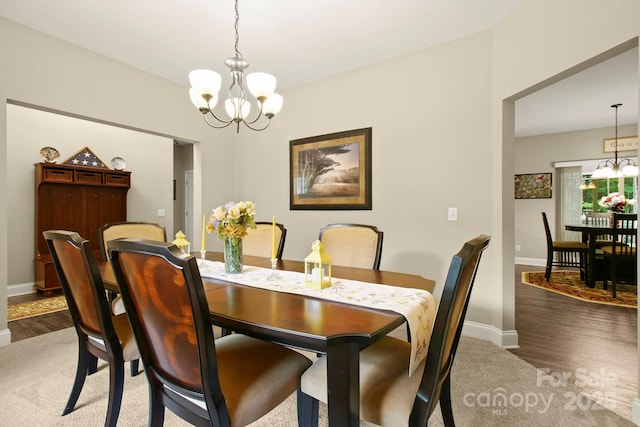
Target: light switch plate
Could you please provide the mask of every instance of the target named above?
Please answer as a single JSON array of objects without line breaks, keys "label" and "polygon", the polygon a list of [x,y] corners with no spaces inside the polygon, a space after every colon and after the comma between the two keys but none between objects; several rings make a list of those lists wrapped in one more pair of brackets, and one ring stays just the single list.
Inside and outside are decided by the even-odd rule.
[{"label": "light switch plate", "polygon": [[157,212],[157,216],[160,217],[164,217],[165,215],[165,209],[158,209]]},{"label": "light switch plate", "polygon": [[448,221],[457,221],[457,217],[458,213],[457,208],[448,208]]}]

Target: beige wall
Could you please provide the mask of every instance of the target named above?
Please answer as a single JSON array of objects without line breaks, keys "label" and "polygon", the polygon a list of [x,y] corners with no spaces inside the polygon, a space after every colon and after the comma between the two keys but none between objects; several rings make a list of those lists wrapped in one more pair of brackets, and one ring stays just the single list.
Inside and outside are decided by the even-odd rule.
[{"label": "beige wall", "polygon": [[[514,343],[513,267],[515,235],[513,189],[514,160],[512,100],[529,89],[639,35],[640,2],[633,0],[603,2],[596,0],[530,0],[494,29],[437,47],[283,92],[285,106],[269,130],[259,133],[212,130],[206,127],[190,105],[184,86],[174,84],[0,20],[0,50],[7,52],[0,70],[0,96],[153,131],[186,140],[199,141],[194,152],[197,197],[195,211],[208,210],[228,200],[250,199],[257,203],[259,220],[275,215],[288,227],[286,258],[302,259],[320,227],[330,222],[353,221],[376,224],[386,233],[381,268],[412,272],[436,279],[439,296],[449,262],[464,240],[483,232],[494,236],[482,263],[467,319],[475,331],[503,344]],[[288,140],[367,126],[373,127],[373,211],[288,211]],[[6,327],[6,265],[7,259],[6,210],[0,210],[0,284],[0,331]],[[459,222],[447,222],[447,207],[459,208]],[[0,176],[0,197],[7,197],[6,178]],[[0,107],[0,129],[6,129],[6,108]],[[0,156],[6,149],[6,132],[0,132]],[[209,238],[209,248],[220,248],[219,243]],[[204,188],[200,190],[200,171]]]},{"label": "beige wall", "polygon": [[[57,163],[62,163],[85,147],[89,147],[94,154],[109,166],[112,158],[116,156],[124,157],[127,164],[126,170],[133,171],[131,178],[132,185],[127,195],[128,220],[157,222],[171,230],[173,218],[171,181],[166,180],[164,171],[173,169],[173,140],[162,137],[18,106],[7,105],[8,129],[7,169],[11,184],[8,189],[8,220],[11,225],[8,230],[8,242],[24,242],[19,245],[10,245],[11,249],[8,254],[9,270],[8,283],[12,285],[33,282],[34,202],[34,171],[33,164],[41,161],[40,148],[47,146],[54,147],[61,153]],[[165,209],[167,216],[157,218],[157,209]]]},{"label": "beige wall", "polygon": [[[519,258],[523,258],[525,262],[545,263],[546,259],[546,241],[540,212],[546,211],[554,239],[558,234],[555,229],[556,209],[559,192],[559,175],[553,167],[554,162],[601,159],[611,157],[611,153],[603,154],[603,139],[611,137],[616,130],[612,127],[603,128],[528,137],[518,138],[515,145],[515,173],[553,173],[552,177],[554,185],[551,199],[515,200],[515,244],[520,246],[521,250],[514,255]],[[619,126],[619,136],[628,136],[637,134],[637,125]],[[626,157],[637,156],[636,152],[620,152],[619,154]]]}]

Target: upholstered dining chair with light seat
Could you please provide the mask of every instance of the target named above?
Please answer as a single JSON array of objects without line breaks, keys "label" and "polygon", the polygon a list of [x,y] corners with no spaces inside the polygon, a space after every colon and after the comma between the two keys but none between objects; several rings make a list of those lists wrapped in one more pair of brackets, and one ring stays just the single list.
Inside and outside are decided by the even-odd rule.
[{"label": "upholstered dining chair with light seat", "polygon": [[[246,255],[268,258],[272,258],[273,234],[273,222],[256,222],[256,228],[247,230],[248,235],[243,240],[243,254]],[[282,259],[286,235],[287,231],[283,224],[276,223],[276,259]]]},{"label": "upholstered dining chair with light seat", "polygon": [[167,242],[166,232],[166,228],[156,223],[133,221],[126,222],[119,222],[109,223],[100,228],[99,233],[101,249],[101,253],[103,257],[103,261],[109,261],[107,245],[108,241],[120,238],[133,238],[163,242]]},{"label": "upholstered dining chair with light seat", "polygon": [[616,285],[623,280],[627,283],[637,285],[637,214],[614,213],[613,217],[612,240],[611,246],[601,247],[604,254],[607,273],[605,277],[604,288],[607,289],[607,280],[611,281],[613,299],[617,297]]},{"label": "upholstered dining chair with light seat", "polygon": [[[107,245],[108,241],[120,238],[133,238],[157,241],[166,242],[166,228],[156,223],[133,221],[126,221],[124,222],[117,222],[105,224],[99,231],[101,253],[104,262],[109,262],[109,257],[107,251]],[[112,295],[112,310],[114,314],[119,314],[124,312],[124,308],[120,296],[116,295]]]},{"label": "upholstered dining chair with light seat", "polygon": [[379,270],[381,261],[382,248],[383,242],[383,232],[379,231],[377,227],[370,225],[340,223],[342,224],[330,224],[320,229],[319,235],[319,239],[322,243],[326,252],[332,259],[332,264],[336,265],[360,268]]},{"label": "upholstered dining chair with light seat", "polygon": [[[360,419],[382,426],[425,426],[439,401],[445,426],[454,426],[450,392],[450,374],[457,348],[471,292],[482,253],[488,247],[490,236],[480,235],[464,244],[460,251],[452,258],[439,305],[426,357],[409,377],[409,365],[412,345],[403,340],[386,336],[360,352]],[[303,374],[301,385],[302,395],[298,402],[299,418],[303,427],[318,426],[319,401],[327,402],[327,377],[326,356],[322,356]]]},{"label": "upholstered dining chair with light seat", "polygon": [[588,251],[588,247],[586,243],[579,241],[554,241],[552,237],[546,213],[542,212],[543,221],[545,232],[547,247],[547,257],[545,275],[546,280],[549,281],[551,276],[552,266],[579,268],[580,272],[580,276],[585,282],[589,279],[586,277],[588,270],[587,265]]},{"label": "upholstered dining chair with light seat", "polygon": [[299,388],[301,374],[312,364],[310,360],[297,351],[241,334],[232,334],[214,340],[205,292],[195,257],[183,253],[173,244],[125,239],[108,242],[111,260],[133,331],[139,346],[149,385],[149,426],[162,426],[166,407],[193,425],[242,426],[250,424],[273,409]]},{"label": "upholstered dining chair with light seat", "polygon": [[73,386],[62,416],[74,410],[84,384],[86,376],[97,372],[97,358],[107,361],[109,366],[109,384],[108,405],[105,426],[115,426],[118,419],[123,392],[124,380],[124,361],[130,361],[132,376],[137,375],[139,354],[126,314],[112,316],[110,307],[96,260],[89,242],[81,237],[78,233],[58,230],[50,230],[43,233],[51,255],[78,337],[78,362]]}]

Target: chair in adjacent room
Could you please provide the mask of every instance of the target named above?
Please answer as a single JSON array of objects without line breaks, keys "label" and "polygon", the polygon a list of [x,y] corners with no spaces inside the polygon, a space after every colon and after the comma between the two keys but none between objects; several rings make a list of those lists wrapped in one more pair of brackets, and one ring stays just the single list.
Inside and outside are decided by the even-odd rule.
[{"label": "chair in adjacent room", "polygon": [[[588,225],[593,225],[605,227],[612,227],[612,213],[596,212],[585,212],[585,223]],[[598,249],[604,246],[609,246],[612,244],[611,239],[611,234],[606,234],[602,235],[595,236],[595,244]]]},{"label": "chair in adjacent room", "polygon": [[587,270],[588,247],[586,243],[577,241],[554,241],[552,237],[546,213],[542,211],[542,215],[544,226],[547,245],[547,257],[545,275],[546,280],[550,281],[552,266],[563,267],[579,268],[581,279],[588,281],[586,276],[588,269]]},{"label": "chair in adjacent room", "polygon": [[[256,222],[256,228],[247,230],[248,235],[243,240],[243,254],[246,255],[268,258],[272,258],[273,232],[273,223],[269,222]],[[287,231],[283,224],[276,223],[276,259],[282,259],[286,235]]]},{"label": "chair in adjacent room", "polygon": [[134,334],[138,343],[149,386],[149,426],[163,426],[165,407],[193,425],[242,426],[250,424],[273,409],[299,388],[301,374],[312,364],[310,360],[297,351],[241,334],[232,334],[214,340],[204,288],[195,257],[181,252],[174,244],[126,239],[109,241],[109,253]]},{"label": "chair in adjacent room", "polygon": [[[409,366],[411,344],[403,340],[386,336],[360,352],[360,419],[382,426],[425,426],[439,401],[445,426],[454,426],[450,392],[450,374],[457,348],[471,292],[482,253],[488,247],[490,236],[480,235],[464,244],[461,250],[453,256],[436,316],[426,357],[409,377]],[[298,402],[302,427],[318,426],[318,401],[327,402],[327,380],[326,357],[322,356],[303,374],[301,385],[302,394]]]},{"label": "chair in adjacent room", "polygon": [[607,288],[607,281],[611,280],[612,294],[613,298],[617,298],[617,294],[616,285],[623,281],[630,284],[637,284],[637,214],[614,213],[613,217],[612,240],[611,246],[606,246],[602,248],[604,254],[606,266],[605,289]]},{"label": "chair in adjacent room", "polygon": [[130,361],[132,376],[138,374],[138,360],[140,356],[129,322],[125,314],[112,316],[110,307],[97,263],[89,242],[81,237],[78,233],[58,230],[50,230],[43,233],[52,257],[55,268],[65,296],[78,338],[79,347],[77,368],[73,386],[62,416],[74,410],[84,384],[86,376],[97,372],[97,358],[107,361],[109,366],[109,383],[108,405],[105,426],[116,426],[121,405],[124,381],[124,361]]},{"label": "chair in adjacent room", "polygon": [[379,231],[377,227],[371,225],[353,224],[346,224],[330,224],[320,229],[319,235],[319,239],[322,243],[326,252],[332,259],[332,264],[336,265],[360,268],[379,270],[381,261],[383,238],[383,232]]}]

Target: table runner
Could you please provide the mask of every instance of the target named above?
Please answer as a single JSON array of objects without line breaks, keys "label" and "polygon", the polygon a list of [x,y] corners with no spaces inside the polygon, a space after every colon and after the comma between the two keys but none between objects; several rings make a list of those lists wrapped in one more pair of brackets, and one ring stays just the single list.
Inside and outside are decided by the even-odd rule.
[{"label": "table runner", "polygon": [[409,326],[409,332],[411,339],[411,357],[409,367],[410,376],[426,355],[431,335],[433,323],[437,308],[433,296],[429,292],[424,290],[357,281],[332,277],[332,286],[321,290],[310,289],[304,286],[304,273],[281,270],[275,270],[276,279],[269,280],[271,269],[245,265],[242,272],[238,274],[227,274],[224,270],[224,263],[209,260],[197,259],[199,269],[202,277],[207,277],[270,290],[310,296],[344,303],[394,311],[404,316]]}]

